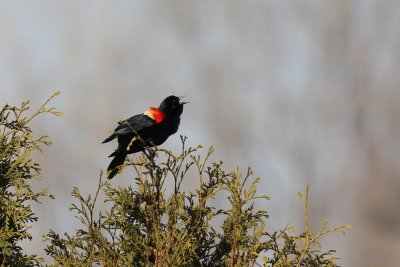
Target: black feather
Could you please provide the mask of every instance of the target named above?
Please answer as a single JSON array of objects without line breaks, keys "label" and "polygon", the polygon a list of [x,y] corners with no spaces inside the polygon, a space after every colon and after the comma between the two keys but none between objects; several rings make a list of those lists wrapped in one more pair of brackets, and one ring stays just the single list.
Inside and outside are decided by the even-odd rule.
[{"label": "black feather", "polygon": [[180,122],[180,117],[183,111],[183,106],[186,102],[180,102],[179,98],[175,96],[169,96],[161,103],[157,111],[162,113],[161,120],[157,119],[157,121],[144,113],[133,116],[126,120],[118,122],[118,125],[110,136],[103,141],[104,144],[118,137],[118,148],[108,157],[114,157],[107,170],[107,177],[110,179],[114,177],[120,170],[120,166],[122,166],[127,155],[135,152],[143,151],[146,146],[157,146],[165,142],[169,136],[175,133],[178,129]]},{"label": "black feather", "polygon": [[110,163],[107,169],[107,178],[110,179],[114,177],[120,170],[124,162],[127,155],[127,154],[123,152],[119,152],[121,153],[116,154],[112,161]]}]

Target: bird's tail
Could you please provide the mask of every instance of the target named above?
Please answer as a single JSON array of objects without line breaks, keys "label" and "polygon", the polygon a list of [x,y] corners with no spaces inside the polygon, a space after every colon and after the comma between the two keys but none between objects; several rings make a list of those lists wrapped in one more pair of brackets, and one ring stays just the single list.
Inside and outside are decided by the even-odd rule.
[{"label": "bird's tail", "polygon": [[125,152],[118,152],[120,153],[115,153],[115,155],[113,159],[109,165],[107,169],[107,177],[108,179],[112,179],[120,170],[124,162],[127,155]]}]

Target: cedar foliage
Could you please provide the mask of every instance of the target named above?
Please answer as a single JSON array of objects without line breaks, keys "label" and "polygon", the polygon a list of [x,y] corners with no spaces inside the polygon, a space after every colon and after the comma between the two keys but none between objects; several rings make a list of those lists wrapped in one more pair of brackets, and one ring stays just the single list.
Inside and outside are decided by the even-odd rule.
[{"label": "cedar foliage", "polygon": [[[51,266],[257,266],[335,266],[334,250],[324,251],[319,242],[320,237],[331,232],[343,232],[351,226],[330,227],[326,220],[315,234],[310,228],[308,208],[309,192],[307,185],[304,196],[299,193],[305,211],[305,231],[297,235],[290,225],[278,231],[273,231],[267,227],[269,217],[267,212],[255,208],[254,201],[267,201],[269,196],[256,194],[260,178],[254,177],[251,168],[242,173],[238,168],[231,171],[224,170],[222,161],[210,163],[210,157],[214,151],[212,147],[204,153],[201,146],[187,148],[186,137],[181,136],[182,149],[177,153],[161,148],[149,148],[134,160],[128,159],[124,167],[133,174],[132,184],[126,187],[116,186],[118,177],[110,182],[101,172],[97,187],[93,188],[94,193],[84,197],[76,186],[72,191],[74,202],[70,207],[71,213],[64,219],[72,221],[74,215],[81,226],[74,232],[61,235],[51,230],[45,236],[46,252],[52,260]],[[28,109],[29,102],[24,102],[20,108],[5,106],[0,114],[1,155],[0,162],[0,266],[42,266],[44,260],[32,255],[25,255],[18,244],[22,240],[31,237],[28,231],[32,223],[38,219],[32,212],[28,202],[49,195],[46,190],[34,193],[27,181],[40,175],[40,165],[31,160],[31,152],[40,149],[41,144],[50,144],[46,137],[34,138],[27,124],[39,114],[48,112],[61,115],[53,109],[44,107],[27,119],[21,114]],[[186,191],[181,188],[184,181],[199,185],[196,190]],[[214,208],[216,199],[227,199],[228,208]],[[99,209],[98,204],[102,201],[108,202],[107,208]]]},{"label": "cedar foliage", "polygon": [[46,108],[46,104],[55,96],[59,94],[57,91],[51,98],[46,101],[44,105],[31,116],[26,116],[26,113],[29,109],[29,101],[23,102],[19,107],[11,106],[7,104],[0,110],[0,266],[38,266],[43,260],[34,255],[25,255],[20,246],[21,241],[27,239],[32,239],[29,230],[38,219],[32,211],[30,205],[32,201],[39,203],[40,198],[45,197],[52,197],[46,189],[37,192],[33,191],[29,181],[33,179],[37,179],[40,175],[40,165],[32,159],[32,154],[36,151],[42,152],[42,145],[50,145],[50,142],[46,136],[35,137],[28,124],[39,115],[45,113],[50,113],[57,116],[62,115],[53,108]]}]

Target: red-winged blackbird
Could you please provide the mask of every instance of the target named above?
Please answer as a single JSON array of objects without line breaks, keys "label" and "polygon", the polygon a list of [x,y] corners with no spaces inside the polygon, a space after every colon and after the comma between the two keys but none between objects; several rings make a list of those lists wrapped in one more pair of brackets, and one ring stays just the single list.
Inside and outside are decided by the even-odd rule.
[{"label": "red-winged blackbird", "polygon": [[108,157],[114,157],[107,169],[107,177],[110,179],[114,177],[119,171],[125,160],[127,154],[135,153],[144,150],[145,146],[157,146],[165,142],[169,136],[177,132],[180,122],[180,117],[183,111],[183,105],[189,102],[180,102],[181,98],[172,95],[164,99],[161,103],[158,109],[153,107],[141,114],[136,115],[126,120],[118,122],[118,126],[110,136],[103,141],[104,144],[118,137],[118,148]]}]

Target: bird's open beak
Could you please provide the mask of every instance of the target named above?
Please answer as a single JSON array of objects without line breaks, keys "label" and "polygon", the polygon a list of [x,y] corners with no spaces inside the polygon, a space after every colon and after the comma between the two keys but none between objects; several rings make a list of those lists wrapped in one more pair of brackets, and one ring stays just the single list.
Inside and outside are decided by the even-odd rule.
[{"label": "bird's open beak", "polygon": [[[180,104],[185,105],[183,104],[191,103],[189,102],[180,102]],[[186,97],[184,96],[180,96],[179,99],[182,100],[182,98]]]}]

